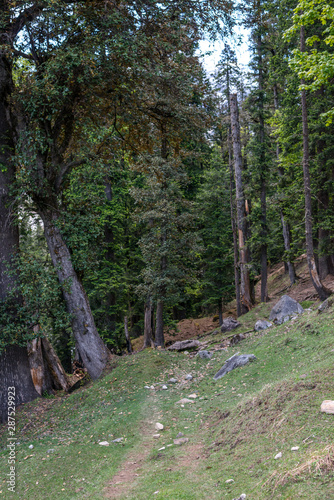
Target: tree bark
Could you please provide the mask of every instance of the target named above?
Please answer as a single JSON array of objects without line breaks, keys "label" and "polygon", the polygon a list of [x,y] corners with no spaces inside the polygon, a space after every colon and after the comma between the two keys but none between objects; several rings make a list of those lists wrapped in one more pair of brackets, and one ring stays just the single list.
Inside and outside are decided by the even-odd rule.
[{"label": "tree bark", "polygon": [[150,298],[146,301],[145,305],[144,314],[144,338],[143,349],[147,348],[148,347],[154,347],[152,331],[152,309],[151,302]]},{"label": "tree bark", "polygon": [[0,422],[2,423],[7,420],[8,410],[8,388],[15,387],[15,403],[17,407],[22,404],[36,399],[39,395],[34,386],[31,376],[27,350],[27,348],[15,345],[11,345],[6,347],[0,356]]},{"label": "tree bark", "polygon": [[163,312],[164,304],[162,300],[157,301],[156,314],[156,327],[155,338],[155,342],[157,346],[164,347],[164,343],[163,320]]},{"label": "tree bark", "polygon": [[128,353],[132,353],[132,349],[131,342],[128,329],[128,319],[126,315],[124,318],[124,329]]},{"label": "tree bark", "polygon": [[42,337],[41,341],[43,356],[46,363],[51,376],[52,386],[57,390],[63,390],[67,392],[70,388],[70,384],[68,378],[60,361],[53,347],[47,338],[48,337]]},{"label": "tree bark", "polygon": [[231,216],[231,220],[233,239],[234,270],[235,292],[236,297],[236,301],[237,317],[241,315],[240,286],[240,276],[238,260],[238,247],[237,232],[235,210],[235,203],[233,195],[234,189],[233,167],[232,154],[231,134],[231,130],[229,130],[228,144],[229,152],[229,160],[230,182],[230,198]]},{"label": "tree bark", "polygon": [[242,157],[241,150],[240,129],[238,111],[237,94],[231,94],[230,98],[231,120],[232,141],[233,145],[235,178],[236,188],[237,210],[238,239],[239,245],[241,285],[241,313],[243,314],[247,312],[252,308],[252,304],[250,288],[250,281],[248,265],[248,250],[246,244],[246,232],[247,230],[245,212],[245,204],[242,179]]},{"label": "tree bark", "polygon": [[[62,287],[64,299],[66,303],[68,312],[71,313],[73,334],[76,342],[76,347],[81,357],[84,366],[89,374],[93,379],[97,379],[101,374],[108,360],[108,351],[97,331],[87,296],[79,280],[72,263],[69,250],[65,242],[57,225],[57,216],[55,212],[51,210],[40,210],[39,212],[44,224],[44,231],[53,264],[56,270],[59,281]],[[56,206],[50,202],[48,206]]]},{"label": "tree bark", "polygon": [[[302,120],[303,132],[303,164],[304,186],[305,208],[305,223],[306,249],[307,259],[311,281],[315,289],[319,296],[320,300],[324,300],[331,294],[330,290],[326,289],[322,284],[319,277],[315,263],[312,230],[312,210],[311,185],[309,167],[309,143],[308,124],[307,109],[306,92],[304,88],[301,93]],[[305,29],[302,25],[300,33],[300,40],[301,52],[305,52]],[[302,80],[301,84],[304,84],[304,80]]]}]

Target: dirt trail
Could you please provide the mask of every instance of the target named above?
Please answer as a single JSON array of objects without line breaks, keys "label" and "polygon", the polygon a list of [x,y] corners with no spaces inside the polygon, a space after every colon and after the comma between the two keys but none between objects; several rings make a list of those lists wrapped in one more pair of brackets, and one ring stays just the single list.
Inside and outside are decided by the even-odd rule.
[{"label": "dirt trail", "polygon": [[[156,449],[159,441],[153,438],[153,434],[159,431],[154,431],[154,423],[160,421],[161,417],[159,409],[159,399],[158,394],[149,392],[146,409],[146,413],[140,425],[141,434],[142,438],[134,450],[130,452],[120,467],[118,471],[107,484],[103,491],[104,498],[113,499],[132,498],[128,496],[134,492],[147,468],[151,468],[151,465],[147,463],[148,458],[153,449]],[[165,471],[180,470],[183,466],[185,469],[185,474],[192,474],[196,469],[203,455],[203,443],[189,443],[183,445],[182,449],[183,453],[174,458],[172,467]]]}]

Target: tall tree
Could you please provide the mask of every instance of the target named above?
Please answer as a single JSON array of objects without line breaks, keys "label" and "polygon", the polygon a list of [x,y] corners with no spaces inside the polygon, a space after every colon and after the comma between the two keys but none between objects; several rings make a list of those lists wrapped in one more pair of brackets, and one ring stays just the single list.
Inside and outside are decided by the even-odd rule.
[{"label": "tall tree", "polygon": [[245,208],[245,202],[242,175],[242,158],[240,132],[239,116],[238,107],[237,94],[231,94],[230,98],[231,126],[233,147],[234,165],[236,188],[237,210],[238,237],[239,247],[240,268],[241,282],[241,309],[242,315],[251,309],[253,305],[251,295],[249,269],[248,264],[247,231]]}]

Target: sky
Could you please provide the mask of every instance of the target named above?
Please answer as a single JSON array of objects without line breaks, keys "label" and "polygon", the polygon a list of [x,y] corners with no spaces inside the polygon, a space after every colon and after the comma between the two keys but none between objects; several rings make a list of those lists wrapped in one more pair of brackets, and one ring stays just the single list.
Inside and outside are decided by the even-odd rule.
[{"label": "sky", "polygon": [[[200,49],[203,54],[211,50],[212,54],[204,56],[203,61],[204,67],[209,75],[213,74],[215,70],[225,43],[226,42],[221,41],[217,41],[213,44],[206,40],[200,41]],[[236,30],[236,35],[242,37],[242,42],[239,46],[235,46],[234,49],[236,52],[238,60],[240,66],[246,67],[250,61],[250,54],[248,44],[248,34],[246,30],[242,30],[238,29],[240,30]]]}]

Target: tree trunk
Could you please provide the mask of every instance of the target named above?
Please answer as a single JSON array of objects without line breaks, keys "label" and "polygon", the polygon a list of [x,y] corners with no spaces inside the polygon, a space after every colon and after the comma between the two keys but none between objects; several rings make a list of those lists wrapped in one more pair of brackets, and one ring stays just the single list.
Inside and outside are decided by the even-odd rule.
[{"label": "tree trunk", "polygon": [[[282,204],[284,203],[280,202],[281,206],[280,211],[280,215],[282,227],[284,246],[285,251],[287,255],[290,255],[291,249],[291,240],[289,224],[285,220],[283,208]],[[288,272],[290,280],[290,284],[293,285],[297,279],[294,266],[289,257],[286,262],[284,262],[287,273]],[[276,150],[276,154],[278,169],[279,177],[282,183],[283,182],[284,176],[284,170],[280,164],[280,154],[281,152],[279,143],[277,141]],[[275,82],[274,87],[274,104],[275,110],[279,110],[277,85]]]},{"label": "tree trunk", "polygon": [[[2,49],[0,57],[0,178],[0,301],[5,301],[16,284],[17,277],[14,273],[8,274],[8,266],[12,261],[13,256],[19,251],[19,239],[18,228],[14,221],[13,204],[14,200],[10,194],[10,189],[15,179],[15,168],[9,157],[13,154],[14,142],[12,136],[12,129],[10,121],[10,96],[12,88],[11,63],[5,56],[5,51]],[[23,403],[28,402],[38,397],[38,394],[34,387],[29,367],[27,348],[14,345],[9,345],[0,355],[0,421],[4,422],[7,418],[8,387],[15,387],[15,402],[17,406]],[[1,15],[8,11],[8,4],[0,1],[0,7]],[[7,39],[0,27],[0,43],[8,43]],[[19,296],[15,301],[21,301]]]},{"label": "tree trunk", "polygon": [[[114,239],[114,232],[112,224],[111,216],[108,217],[104,226],[104,237],[107,248],[105,256],[107,263],[108,268],[112,270],[115,262]],[[115,332],[116,328],[116,322],[117,318],[115,313],[116,297],[114,290],[108,289],[106,296],[105,326],[108,332]],[[113,197],[111,181],[108,177],[105,181],[105,191],[107,202],[107,204],[111,204]]]},{"label": "tree trunk", "polygon": [[53,347],[47,338],[48,337],[42,337],[41,341],[43,356],[46,363],[51,376],[52,386],[57,390],[63,390],[67,392],[70,388],[70,384],[68,378],[60,361]]},{"label": "tree trunk", "polygon": [[231,140],[231,130],[229,130],[228,138],[229,158],[230,184],[230,198],[231,216],[231,220],[233,239],[234,270],[235,291],[236,297],[236,302],[237,316],[238,318],[241,314],[240,289],[240,276],[238,260],[238,248],[237,233],[235,211],[235,205],[233,193],[235,188],[234,184],[233,175],[232,147]]},{"label": "tree trunk", "polygon": [[31,375],[34,386],[39,395],[41,396],[45,393],[52,393],[52,385],[51,381],[50,376],[44,362],[41,342],[41,338],[37,338],[29,342],[27,347],[28,349],[28,354],[30,370]]},{"label": "tree trunk", "polygon": [[7,420],[8,391],[9,388],[15,387],[15,405],[18,406],[22,404],[36,399],[39,395],[34,386],[31,376],[27,350],[27,348],[14,345],[11,345],[6,347],[0,356],[0,422],[2,423]]},{"label": "tree trunk", "polygon": [[19,240],[18,227],[15,223],[15,215],[13,211],[14,198],[10,194],[10,189],[14,182],[15,178],[15,169],[14,164],[10,161],[10,157],[13,153],[14,144],[13,144],[11,128],[9,120],[9,101],[12,84],[11,79],[11,69],[9,61],[8,62],[4,56],[0,58],[0,167],[0,267],[0,301],[5,300],[15,284],[16,277],[8,274],[8,266],[11,262],[14,255],[18,252],[19,244]]},{"label": "tree trunk", "polygon": [[151,302],[150,298],[146,301],[145,305],[144,314],[144,338],[143,349],[147,348],[148,347],[154,347],[152,332],[152,311]]},{"label": "tree trunk", "polygon": [[128,319],[126,315],[124,318],[124,327],[126,341],[128,354],[129,353],[132,353],[132,349],[131,342],[128,329]]},{"label": "tree trunk", "polygon": [[223,322],[223,313],[222,300],[220,300],[218,304],[218,311],[219,321],[219,325],[221,326]]},{"label": "tree trunk", "polygon": [[[303,89],[301,92],[302,122],[303,130],[303,165],[304,185],[305,207],[305,223],[306,245],[307,260],[309,269],[310,277],[313,285],[319,296],[320,300],[324,300],[332,293],[322,285],[317,270],[314,257],[314,253],[312,231],[312,210],[311,189],[311,185],[309,167],[309,148],[308,125],[307,110],[306,91]],[[305,52],[305,29],[302,25],[300,33],[300,38],[301,52]],[[301,84],[304,84],[303,79]]]},{"label": "tree trunk", "polygon": [[241,285],[241,313],[243,314],[247,312],[252,308],[252,304],[250,288],[250,281],[248,265],[248,250],[246,244],[246,233],[247,229],[246,225],[245,208],[245,204],[242,180],[242,157],[241,150],[240,129],[238,111],[237,94],[231,94],[230,100],[231,118],[231,125],[234,160],[235,179],[236,185],[237,213],[237,217],[240,263]]},{"label": "tree trunk", "polygon": [[65,242],[57,225],[57,216],[54,211],[40,210],[40,215],[43,221],[45,235],[52,261],[57,273],[59,281],[62,287],[64,299],[66,303],[68,312],[71,313],[73,334],[76,342],[76,347],[78,350],[84,366],[89,374],[93,379],[97,379],[101,374],[108,360],[108,351],[97,331],[87,296],[80,282],[72,264],[69,250]]},{"label": "tree trunk", "polygon": [[[290,252],[291,250],[291,244],[290,229],[288,224],[286,223],[283,212],[283,211],[282,207],[280,210],[280,214],[282,226],[284,244],[285,252]],[[294,266],[290,259],[288,258],[286,262],[287,269],[289,276],[291,286],[292,285],[296,282],[297,279]]]},{"label": "tree trunk", "polygon": [[163,320],[163,310],[164,304],[162,300],[157,301],[156,314],[156,327],[155,338],[155,342],[157,346],[164,347],[164,343]]}]

